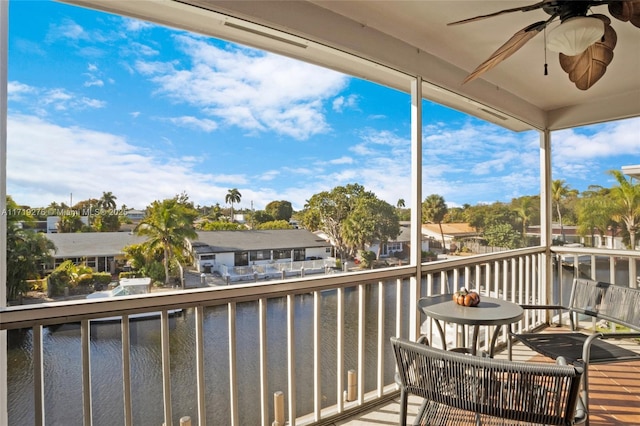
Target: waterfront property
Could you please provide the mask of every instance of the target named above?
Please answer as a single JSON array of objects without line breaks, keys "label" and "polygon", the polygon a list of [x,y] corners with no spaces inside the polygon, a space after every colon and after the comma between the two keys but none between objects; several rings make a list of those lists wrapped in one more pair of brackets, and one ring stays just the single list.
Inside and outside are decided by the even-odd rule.
[{"label": "waterfront property", "polygon": [[329,242],[304,229],[279,230],[216,231],[199,231],[197,240],[187,241],[194,258],[194,265],[199,272],[211,273],[215,271],[219,272],[221,266],[232,268],[253,265],[265,265],[277,263],[324,259],[331,257],[333,253],[332,246]]},{"label": "waterfront property", "polygon": [[[92,302],[83,300],[0,308],[0,362],[3,371],[28,371],[23,381],[0,374],[0,424],[177,424],[184,415],[201,425],[268,425],[285,420],[290,424],[334,424],[397,397],[389,338],[396,335],[414,340],[421,329],[431,336],[433,329],[418,313],[415,302],[423,295],[451,292],[451,286],[475,284],[485,294],[501,294],[505,299],[522,304],[534,302],[556,303],[567,299],[566,284],[581,274],[623,286],[636,286],[639,252],[553,246],[551,235],[551,151],[554,131],[640,116],[637,31],[630,23],[615,21],[618,42],[614,61],[600,81],[587,91],[577,90],[554,60],[546,77],[532,60],[544,51],[542,35],[530,41],[527,46],[476,81],[461,85],[468,72],[486,58],[485,49],[495,50],[495,40],[505,40],[515,31],[496,24],[447,27],[445,23],[523,4],[515,1],[398,2],[362,1],[159,1],[106,2],[98,0],[74,0],[70,3],[155,22],[244,44],[316,63],[412,94],[407,120],[411,117],[412,159],[406,166],[412,170],[410,263],[404,266],[352,273],[289,279],[276,282],[181,291]],[[529,248],[422,264],[420,260],[420,204],[423,198],[423,168],[429,167],[429,157],[423,162],[423,100],[439,103],[515,131],[538,131],[541,216],[540,245]],[[556,319],[547,310],[532,311],[515,325],[518,331],[535,330]],[[507,21],[517,29],[549,17],[541,10],[510,15]],[[129,316],[138,312],[162,312],[160,319],[141,331],[131,327]],[[121,325],[107,331],[90,326],[93,319],[122,315]],[[74,325],[72,336],[52,336],[50,325]],[[2,46],[6,46],[7,3],[0,5]],[[169,319],[168,311],[179,307],[192,312],[181,319]],[[178,328],[190,329],[192,337],[182,341]],[[110,349],[94,350],[97,339],[110,345]],[[637,369],[623,372],[637,382]],[[5,280],[6,264],[0,261],[0,276]],[[0,301],[5,299],[4,280],[0,285]],[[7,368],[9,358],[18,364]],[[506,343],[504,332],[497,343]],[[556,262],[562,255],[568,264]],[[3,218],[0,231],[7,232]]]},{"label": "waterfront property", "polygon": [[[206,273],[219,272],[221,267],[232,268],[253,265],[326,259],[332,255],[332,245],[309,231],[298,229],[285,230],[237,231],[199,231],[197,240],[186,241],[194,261],[193,265],[197,271]],[[122,270],[127,265],[123,250],[126,246],[143,243],[146,239],[131,232],[96,232],[92,233],[64,233],[48,234],[47,236],[55,245],[57,249],[53,254],[55,268],[67,259],[77,264],[85,264],[99,272],[109,272],[114,274]]]},{"label": "waterfront property", "polygon": [[87,232],[85,233],[57,233],[47,234],[47,238],[53,242],[56,248],[52,255],[54,260],[53,269],[67,260],[71,260],[74,264],[84,264],[99,272],[107,272],[114,274],[122,270],[126,263],[123,249],[127,246],[144,242],[147,238],[138,236],[130,232]]}]

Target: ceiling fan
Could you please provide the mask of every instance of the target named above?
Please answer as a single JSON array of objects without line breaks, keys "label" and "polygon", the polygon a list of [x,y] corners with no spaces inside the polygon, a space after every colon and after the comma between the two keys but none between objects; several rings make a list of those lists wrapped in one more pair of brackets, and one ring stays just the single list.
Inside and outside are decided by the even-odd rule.
[{"label": "ceiling fan", "polygon": [[613,50],[617,41],[617,34],[611,26],[611,18],[602,14],[588,14],[592,6],[608,5],[609,14],[620,21],[628,21],[640,29],[640,0],[596,0],[584,1],[562,0],[544,0],[530,5],[502,10],[489,14],[450,23],[448,25],[463,24],[513,12],[525,12],[541,9],[550,15],[549,19],[531,24],[517,32],[464,80],[463,84],[473,80],[496,66],[517,51],[536,35],[544,30],[550,23],[559,18],[561,23],[547,34],[547,49],[558,52],[560,65],[578,89],[586,90],[593,86],[604,74],[608,65],[613,60]]}]

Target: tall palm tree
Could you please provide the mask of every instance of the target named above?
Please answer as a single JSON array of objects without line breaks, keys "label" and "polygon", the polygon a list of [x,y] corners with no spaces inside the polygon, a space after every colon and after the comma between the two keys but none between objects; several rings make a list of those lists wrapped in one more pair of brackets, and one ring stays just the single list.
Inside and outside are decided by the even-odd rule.
[{"label": "tall palm tree", "polygon": [[443,251],[446,251],[445,241],[442,226],[442,222],[448,211],[446,203],[442,196],[435,194],[430,194],[424,201],[422,205],[423,223],[429,222],[438,224],[441,234]]},{"label": "tall palm tree", "polygon": [[148,209],[148,214],[136,227],[134,231],[137,235],[150,237],[143,245],[148,252],[163,250],[163,261],[165,272],[165,284],[169,284],[169,264],[172,257],[181,254],[186,248],[187,239],[196,239],[197,235],[193,223],[199,212],[195,210],[174,198],[161,201],[154,201]]},{"label": "tall palm tree", "polygon": [[564,198],[568,196],[577,194],[577,190],[571,190],[564,180],[553,180],[551,187],[551,193],[552,203],[554,203],[556,207],[556,211],[561,230],[561,236],[563,241],[565,241],[565,236],[563,226],[562,216],[561,211],[561,203]]},{"label": "tall palm tree", "polygon": [[398,200],[396,206],[398,208],[404,208],[405,206],[405,200],[401,198],[401,199]]},{"label": "tall palm tree", "polygon": [[622,172],[615,170],[610,170],[609,173],[617,179],[618,185],[611,188],[610,195],[614,209],[613,219],[624,224],[629,234],[630,248],[635,251],[636,239],[636,232],[640,223],[640,184],[634,184],[627,180]]},{"label": "tall palm tree", "polygon": [[225,198],[225,202],[231,205],[231,222],[235,221],[234,220],[234,212],[233,207],[234,203],[239,203],[241,200],[242,195],[241,194],[237,188],[232,188],[234,189],[229,189],[227,194]]},{"label": "tall palm tree", "polygon": [[102,196],[99,201],[99,207],[100,207],[107,210],[113,210],[117,207],[116,202],[117,197],[111,192],[103,192]]},{"label": "tall palm tree", "polygon": [[524,196],[519,199],[513,210],[514,210],[520,219],[522,223],[521,238],[522,236],[523,245],[526,246],[527,245],[526,236],[526,230],[529,222],[533,214],[534,200],[531,196]]}]

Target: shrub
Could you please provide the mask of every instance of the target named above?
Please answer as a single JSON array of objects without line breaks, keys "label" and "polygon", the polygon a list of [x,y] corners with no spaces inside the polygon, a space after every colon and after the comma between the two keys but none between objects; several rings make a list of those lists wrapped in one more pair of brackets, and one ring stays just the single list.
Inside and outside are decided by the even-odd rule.
[{"label": "shrub", "polygon": [[362,268],[366,269],[371,268],[373,262],[376,258],[376,254],[373,251],[363,250],[361,251],[360,252],[361,264]]},{"label": "shrub", "polygon": [[93,274],[94,283],[97,284],[107,285],[111,282],[112,278],[111,274],[107,272],[99,272]]}]

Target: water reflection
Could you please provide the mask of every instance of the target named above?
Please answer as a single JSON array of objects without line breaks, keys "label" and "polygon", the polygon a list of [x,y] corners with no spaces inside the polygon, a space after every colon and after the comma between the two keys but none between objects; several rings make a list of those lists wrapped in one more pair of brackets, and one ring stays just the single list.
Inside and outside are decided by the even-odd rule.
[{"label": "water reflection", "polygon": [[[43,333],[46,424],[67,426],[82,423],[82,388],[80,338],[79,324],[68,324],[58,328],[45,328]],[[135,424],[163,424],[161,339],[160,320],[131,321],[131,367],[133,418]],[[91,373],[93,424],[109,426],[124,423],[124,414],[121,363],[122,342],[119,323],[91,324]],[[204,309],[204,340],[207,423],[215,425],[230,424],[228,307],[224,305]],[[240,424],[260,424],[260,394],[258,302],[237,303],[236,331],[237,376]],[[188,415],[197,422],[195,312],[188,308],[181,316],[170,318],[170,341],[172,409],[175,424],[183,416]],[[9,424],[33,424],[33,395],[32,332],[20,330],[9,332]],[[296,402],[298,416],[313,412],[313,295],[306,294],[294,297],[294,315]],[[267,324],[268,402],[271,406],[273,393],[281,389],[287,397],[287,298],[268,299],[266,312]],[[336,404],[337,326],[337,290],[321,292],[321,392],[322,408]],[[376,285],[365,290],[365,363],[371,368],[366,368],[365,391],[374,390],[376,383],[378,292]],[[348,369],[357,369],[358,295],[356,288],[345,289],[344,309],[344,384]],[[395,332],[395,286],[385,286],[385,343]],[[385,384],[393,381],[394,364],[388,342],[385,360]]]},{"label": "water reflection", "polygon": [[[43,334],[46,425],[82,425],[82,391],[80,329],[77,323],[58,328],[45,328]],[[161,339],[160,320],[131,321],[131,364],[133,419],[135,424],[163,424]],[[96,324],[91,326],[91,359],[93,424],[97,426],[122,424],[124,411],[121,364],[121,336],[119,324]],[[230,424],[228,307],[223,305],[204,309],[204,339],[207,424],[225,425]],[[238,405],[241,425],[260,424],[260,394],[258,302],[243,302],[236,305]],[[172,409],[175,425],[185,414],[197,422],[195,315],[193,310],[187,308],[181,316],[170,318],[170,341]],[[12,425],[34,424],[32,331],[14,330],[9,332],[8,353],[9,420]],[[303,294],[294,297],[295,380],[297,415],[313,412],[313,295]],[[269,412],[273,413],[271,394],[282,390],[288,398],[287,377],[287,298],[274,298],[267,301],[266,318]],[[337,400],[336,380],[337,350],[337,290],[322,292],[320,301],[321,341],[321,407],[335,406]],[[376,385],[378,302],[378,286],[365,286],[365,391],[374,390]],[[344,289],[344,387],[348,370],[358,368],[358,287]],[[389,338],[396,333],[396,285],[385,285],[383,304],[385,308],[384,335],[385,346],[384,383],[393,383],[394,365]],[[573,276],[573,262],[564,262],[561,287],[553,285],[553,302],[559,302],[561,288],[563,302],[567,303]],[[460,270],[457,284],[450,272],[441,286],[440,273],[433,276],[431,293],[448,292],[464,284],[464,271]],[[502,283],[513,274],[510,268],[487,280],[485,268],[476,269],[470,278],[474,283]],[[408,335],[409,294],[406,280],[402,295],[402,336]],[[617,260],[615,271],[616,284],[628,282],[628,261]],[[609,281],[609,258],[598,258],[596,279]],[[590,260],[580,258],[579,273],[585,276],[591,268]],[[509,281],[505,296],[510,299],[512,289]],[[422,294],[427,295],[426,285],[422,285]],[[556,269],[553,274],[555,280],[559,277]],[[491,286],[488,291],[500,290]]]}]

